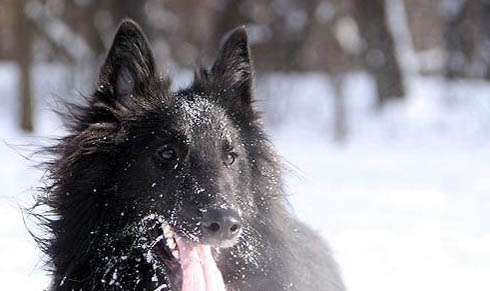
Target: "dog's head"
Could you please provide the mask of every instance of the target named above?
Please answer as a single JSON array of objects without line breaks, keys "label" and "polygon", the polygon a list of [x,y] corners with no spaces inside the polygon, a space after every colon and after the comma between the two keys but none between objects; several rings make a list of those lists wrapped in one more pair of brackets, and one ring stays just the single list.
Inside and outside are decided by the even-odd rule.
[{"label": "dog's head", "polygon": [[[155,253],[172,270],[181,255],[198,255],[213,266],[219,249],[233,247],[235,251],[229,251],[237,262],[227,261],[229,269],[239,271],[238,264],[259,261],[253,255],[259,247],[267,247],[260,240],[260,228],[267,228],[281,204],[281,182],[277,158],[262,130],[258,115],[253,108],[252,84],[253,71],[246,31],[242,26],[231,32],[222,44],[215,61],[210,68],[197,70],[192,85],[176,92],[171,91],[169,77],[159,74],[149,45],[139,26],[126,19],[119,27],[110,50],[100,71],[96,90],[85,105],[70,107],[69,134],[51,149],[56,158],[49,165],[50,183],[39,203],[48,205],[56,217],[52,220],[46,220],[54,239],[47,241],[47,252],[60,274],[56,282],[62,285],[66,276],[75,276],[72,282],[78,282],[75,272],[91,272],[86,268],[87,260],[101,260],[116,272],[118,263],[127,260],[126,252],[132,253],[134,248]],[[231,272],[229,276],[240,278],[239,274]],[[103,277],[110,276],[109,271],[104,271]],[[140,281],[140,275],[135,275],[134,281]],[[140,266],[139,260],[134,260],[135,266]],[[121,252],[120,247],[130,249]],[[96,280],[95,285],[105,280]]]},{"label": "dog's head", "polygon": [[[94,214],[118,229],[132,222],[158,216],[160,223],[170,229],[171,234],[186,241],[218,247],[228,247],[236,244],[242,234],[250,228],[250,222],[260,213],[266,212],[280,182],[275,157],[263,132],[253,105],[252,91],[253,71],[246,31],[242,26],[231,32],[223,43],[211,68],[196,70],[194,81],[189,87],[176,92],[171,91],[169,78],[158,74],[150,47],[140,28],[133,21],[124,21],[120,26],[99,75],[97,88],[87,105],[75,110],[71,128],[73,133],[62,141],[57,150],[61,157],[54,164],[54,177],[64,177],[58,186],[57,192],[71,191],[71,196],[61,199],[66,204],[92,201]],[[60,208],[60,216],[70,216]]]},{"label": "dog's head", "polygon": [[249,153],[250,140],[246,133],[251,130],[256,120],[251,103],[252,68],[245,28],[239,28],[233,31],[224,43],[216,61],[210,70],[199,71],[194,82],[189,88],[171,93],[168,79],[157,74],[152,54],[144,35],[134,23],[128,21],[122,23],[115,37],[113,45],[101,70],[98,89],[92,104],[92,119],[88,131],[110,122],[113,130],[101,139],[110,139],[119,152],[113,172],[115,178],[112,183],[117,189],[114,199],[134,208],[125,210],[141,216],[151,212],[160,213],[178,234],[190,240],[219,245],[233,244],[241,232],[243,216],[257,212],[251,186],[251,159]]}]

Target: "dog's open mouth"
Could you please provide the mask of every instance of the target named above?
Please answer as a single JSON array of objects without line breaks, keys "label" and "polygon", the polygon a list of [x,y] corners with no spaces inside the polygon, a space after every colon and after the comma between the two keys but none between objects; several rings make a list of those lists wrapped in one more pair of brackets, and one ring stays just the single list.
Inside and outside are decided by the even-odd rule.
[{"label": "dog's open mouth", "polygon": [[177,289],[183,291],[225,291],[224,282],[220,271],[217,266],[212,253],[212,247],[208,245],[193,242],[177,234],[169,225],[165,223],[161,225],[158,236],[155,241],[159,243],[155,245],[155,250],[157,254],[164,262],[171,271],[170,277],[172,285]]}]

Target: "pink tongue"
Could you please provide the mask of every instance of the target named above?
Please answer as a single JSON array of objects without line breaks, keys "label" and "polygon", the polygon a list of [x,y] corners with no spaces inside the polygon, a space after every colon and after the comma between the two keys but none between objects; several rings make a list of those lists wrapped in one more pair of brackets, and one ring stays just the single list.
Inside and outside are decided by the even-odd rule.
[{"label": "pink tongue", "polygon": [[179,237],[176,240],[178,247],[180,256],[180,260],[183,273],[182,291],[225,291],[224,281],[221,273],[217,267],[211,253],[211,249],[209,246],[187,242],[183,239]]}]

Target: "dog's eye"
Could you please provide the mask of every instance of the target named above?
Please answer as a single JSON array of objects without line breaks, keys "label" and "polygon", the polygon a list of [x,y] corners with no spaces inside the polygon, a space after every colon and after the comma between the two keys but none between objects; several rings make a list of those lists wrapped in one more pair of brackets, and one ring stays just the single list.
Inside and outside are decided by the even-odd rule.
[{"label": "dog's eye", "polygon": [[237,155],[235,152],[229,152],[225,155],[224,160],[225,165],[229,166],[233,164],[235,162]]},{"label": "dog's eye", "polygon": [[167,146],[160,150],[158,154],[164,160],[169,161],[173,161],[177,159],[177,154],[176,150],[171,147]]}]

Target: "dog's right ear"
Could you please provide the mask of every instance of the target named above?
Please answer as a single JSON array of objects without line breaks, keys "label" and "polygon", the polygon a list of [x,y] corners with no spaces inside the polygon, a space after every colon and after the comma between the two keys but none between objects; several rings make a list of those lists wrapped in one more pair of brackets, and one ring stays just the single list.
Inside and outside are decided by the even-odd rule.
[{"label": "dog's right ear", "polygon": [[155,64],[153,55],[146,37],[138,24],[131,20],[127,19],[122,21],[114,38],[111,48],[101,69],[98,81],[98,90],[109,93],[114,100],[123,103],[129,98],[133,98],[133,94],[137,95],[138,91],[143,89],[143,85],[149,80],[155,76]]}]

